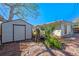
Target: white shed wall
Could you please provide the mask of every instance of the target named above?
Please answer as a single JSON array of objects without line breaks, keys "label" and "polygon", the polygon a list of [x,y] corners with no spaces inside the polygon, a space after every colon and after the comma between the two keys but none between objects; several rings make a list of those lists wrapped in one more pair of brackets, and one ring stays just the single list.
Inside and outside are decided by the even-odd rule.
[{"label": "white shed wall", "polygon": [[26,29],[26,34],[27,32],[26,37],[27,39],[31,39],[32,37],[32,27],[31,26],[27,24]]},{"label": "white shed wall", "polygon": [[[14,21],[5,23],[2,24],[2,43],[13,41],[13,24],[15,24],[26,25],[26,39],[31,39],[32,37],[32,25],[29,24],[21,20],[16,20],[18,21]],[[19,34],[19,33],[18,32],[18,34]]]},{"label": "white shed wall", "polygon": [[17,20],[19,21],[14,21],[14,23],[12,22],[14,24],[19,24],[26,25],[26,39],[31,39],[32,37],[32,26],[30,24],[23,22],[25,21]]},{"label": "white shed wall", "polygon": [[13,25],[9,23],[6,23],[2,25],[2,41],[3,43],[13,41]]}]

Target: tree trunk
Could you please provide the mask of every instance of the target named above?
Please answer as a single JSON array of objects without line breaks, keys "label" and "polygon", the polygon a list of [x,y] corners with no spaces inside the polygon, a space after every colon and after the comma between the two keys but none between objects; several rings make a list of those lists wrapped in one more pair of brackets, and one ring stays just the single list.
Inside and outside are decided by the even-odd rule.
[{"label": "tree trunk", "polygon": [[14,16],[13,12],[14,10],[14,6],[11,6],[10,9],[9,17],[8,21],[12,21],[13,16]]}]

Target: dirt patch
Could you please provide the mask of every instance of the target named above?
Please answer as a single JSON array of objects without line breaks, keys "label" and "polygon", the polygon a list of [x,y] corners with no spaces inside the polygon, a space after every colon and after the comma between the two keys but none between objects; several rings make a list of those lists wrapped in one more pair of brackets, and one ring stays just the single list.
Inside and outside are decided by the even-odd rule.
[{"label": "dirt patch", "polygon": [[0,48],[0,55],[3,56],[79,56],[79,41],[78,40],[76,41],[77,40],[73,41],[71,43],[71,41],[67,43],[66,44],[65,48],[66,49],[62,50],[51,48],[46,47],[42,42],[38,43],[32,42],[28,42],[24,41],[20,42],[16,42],[4,44],[2,48]]}]

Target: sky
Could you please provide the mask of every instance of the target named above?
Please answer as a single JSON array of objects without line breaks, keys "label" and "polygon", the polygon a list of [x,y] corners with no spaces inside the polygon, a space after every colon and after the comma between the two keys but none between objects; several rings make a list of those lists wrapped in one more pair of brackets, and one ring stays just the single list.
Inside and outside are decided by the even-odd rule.
[{"label": "sky", "polygon": [[[28,21],[27,22],[32,24],[33,25],[45,24],[48,23],[58,21],[60,20],[69,21],[69,22],[74,20],[74,19],[79,17],[79,4],[73,3],[40,3],[39,5],[38,3],[39,8],[39,12],[41,14],[36,18],[38,19],[30,18],[24,21]],[[9,10],[4,8],[3,5],[2,7],[0,3],[0,15],[4,16],[5,19],[7,19],[9,14],[8,15],[9,11]],[[17,16],[13,17],[16,18],[16,17]],[[3,10],[4,9],[6,10]],[[2,13],[2,11],[3,11],[3,12]]]}]

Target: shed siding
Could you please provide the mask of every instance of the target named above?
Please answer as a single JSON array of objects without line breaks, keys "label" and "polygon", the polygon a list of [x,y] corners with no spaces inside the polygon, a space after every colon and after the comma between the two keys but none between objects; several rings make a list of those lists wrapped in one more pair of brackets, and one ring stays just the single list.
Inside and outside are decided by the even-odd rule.
[{"label": "shed siding", "polygon": [[2,41],[3,43],[13,41],[13,28],[12,24],[8,23],[6,23],[2,25]]},{"label": "shed siding", "polygon": [[32,37],[32,27],[31,26],[27,24],[26,29],[26,34],[27,32],[26,37],[27,39],[31,39]]},{"label": "shed siding", "polygon": [[32,37],[32,26],[29,24],[21,20],[16,20],[18,21],[14,21],[5,23],[2,24],[2,34],[3,32],[2,37],[2,43],[13,41],[13,24],[26,25],[26,39],[31,39]]}]

